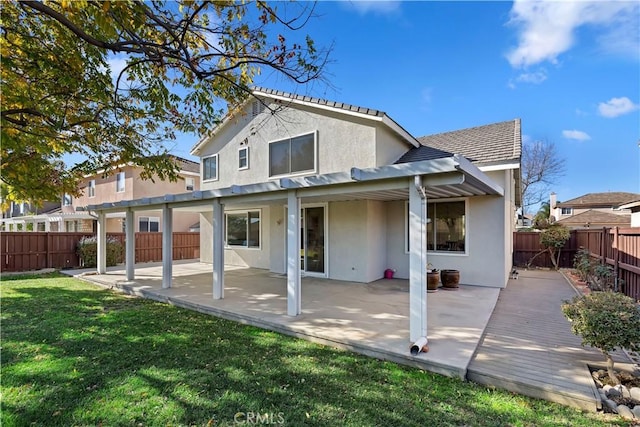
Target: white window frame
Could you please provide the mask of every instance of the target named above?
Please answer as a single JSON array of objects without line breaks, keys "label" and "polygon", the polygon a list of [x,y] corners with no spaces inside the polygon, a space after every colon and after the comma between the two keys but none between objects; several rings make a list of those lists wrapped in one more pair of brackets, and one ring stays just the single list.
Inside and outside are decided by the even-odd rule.
[{"label": "white window frame", "polygon": [[63,196],[63,203],[62,201],[63,206],[72,206],[73,202],[73,197],[70,195],[66,193]]},{"label": "white window frame", "polygon": [[[318,131],[317,130],[310,132],[306,132],[294,135],[287,138],[282,138],[277,140],[273,140],[268,142],[268,165],[267,165],[269,177],[271,179],[278,179],[283,177],[307,175],[317,173],[318,167]],[[287,140],[291,141],[292,139],[308,135],[313,135],[314,143],[313,148],[314,160],[314,164],[313,169],[276,175],[271,175],[271,145],[273,144],[282,142]],[[289,154],[289,164],[290,160],[291,154]]]},{"label": "white window frame", "polygon": [[[150,231],[151,227],[151,223],[153,222],[158,224],[158,230],[157,232],[160,232],[160,219],[161,218],[157,217],[140,216],[139,218],[138,216],[138,231],[141,232],[155,232],[157,231]],[[147,225],[147,230],[145,231],[141,230],[140,223],[146,219]]]},{"label": "white window frame", "polygon": [[[561,215],[569,216],[573,214],[573,208],[568,207],[564,207],[562,208],[561,209]],[[569,213],[566,213],[567,212]]]},{"label": "white window frame", "polygon": [[[469,241],[469,198],[454,198],[452,199],[440,199],[436,201],[427,201],[427,213],[429,204],[456,202],[464,201],[465,205],[465,237],[464,239],[465,251],[445,251],[434,249],[427,249],[428,254],[446,255],[455,256],[468,255]],[[409,241],[409,201],[405,202],[404,241],[405,239],[404,248],[405,254],[410,254]],[[429,243],[427,239],[427,246]]]},{"label": "white window frame", "polygon": [[[116,191],[117,193],[121,193],[125,191],[126,187],[125,183],[126,181],[126,176],[125,172],[118,172],[116,175]],[[119,184],[122,183],[122,185]]]},{"label": "white window frame", "polygon": [[[250,147],[246,146],[244,147],[240,147],[238,150],[238,170],[244,170],[249,169],[249,148]],[[245,158],[246,164],[243,166],[241,162],[242,158],[241,154],[244,150],[245,154]]]},{"label": "white window frame", "polygon": [[[242,248],[240,249],[255,250],[261,250],[263,236],[262,235],[262,221],[263,217],[262,213],[262,209],[258,208],[259,209],[235,210],[229,211],[225,211],[224,216],[224,221],[223,223],[224,227],[223,234],[224,240],[224,244],[226,248],[235,249]],[[240,215],[244,213],[247,217],[247,245],[228,244],[228,215]],[[258,230],[259,245],[255,246],[248,246],[249,236],[249,225],[248,217],[250,212],[253,213],[258,212],[259,225]]]},{"label": "white window frame", "polygon": [[185,177],[185,187],[186,191],[194,191],[195,189],[195,180],[196,179],[187,177],[186,179]]},{"label": "white window frame", "polygon": [[96,195],[96,183],[95,179],[93,179],[88,182],[88,197],[90,198],[94,198]]},{"label": "white window frame", "polygon": [[[219,178],[219,157],[218,153],[215,154],[210,156],[204,157],[203,156],[201,165],[202,169],[202,176],[203,182],[208,182],[217,181]],[[216,166],[215,171],[215,176],[213,177],[205,178],[205,161],[211,159],[215,159]]]}]

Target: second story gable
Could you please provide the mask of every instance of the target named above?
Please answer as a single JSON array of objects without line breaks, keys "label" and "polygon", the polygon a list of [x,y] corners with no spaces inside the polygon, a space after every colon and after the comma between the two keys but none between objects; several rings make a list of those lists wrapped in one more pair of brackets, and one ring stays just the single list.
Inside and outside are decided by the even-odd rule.
[{"label": "second story gable", "polygon": [[256,89],[253,93],[254,97],[247,100],[236,113],[230,115],[216,128],[193,148],[192,154],[201,157],[202,190],[264,182],[289,177],[351,171],[351,167],[366,168],[392,164],[410,148],[419,146],[418,141],[382,111],[264,89]]}]

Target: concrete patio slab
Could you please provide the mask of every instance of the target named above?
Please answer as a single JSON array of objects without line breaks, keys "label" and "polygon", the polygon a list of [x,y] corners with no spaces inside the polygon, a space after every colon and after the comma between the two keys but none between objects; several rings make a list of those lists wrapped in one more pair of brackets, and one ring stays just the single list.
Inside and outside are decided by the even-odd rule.
[{"label": "concrete patio slab", "polygon": [[295,317],[287,316],[286,277],[258,269],[226,266],[224,299],[214,301],[212,291],[212,265],[195,262],[175,262],[173,269],[173,288],[162,289],[162,264],[137,265],[135,282],[126,282],[125,270],[121,267],[110,267],[106,274],[98,275],[72,269],[64,272],[102,285],[116,288],[129,293],[295,336],[379,358],[409,365],[445,375],[465,378],[468,365],[476,350],[499,295],[499,289],[461,285],[458,291],[441,290],[428,294],[428,328],[429,352],[414,356],[410,354],[409,329],[409,280],[385,279],[366,284],[307,277],[302,278],[302,314]]}]

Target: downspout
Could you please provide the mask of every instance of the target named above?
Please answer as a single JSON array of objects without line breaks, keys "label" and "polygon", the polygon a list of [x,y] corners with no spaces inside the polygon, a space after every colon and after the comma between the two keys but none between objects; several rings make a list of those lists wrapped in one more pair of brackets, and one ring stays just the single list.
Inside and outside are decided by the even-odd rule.
[{"label": "downspout", "polygon": [[[428,352],[429,350],[427,337],[423,336],[418,339],[410,348],[411,355],[415,356],[422,352]],[[422,205],[426,204],[427,197],[425,188],[421,185],[422,183],[422,178],[419,174],[414,177],[414,184],[417,191],[420,196]],[[426,305],[426,300],[427,296],[425,291],[424,296]],[[426,205],[423,209],[426,213]],[[425,274],[427,272],[422,272]]]}]

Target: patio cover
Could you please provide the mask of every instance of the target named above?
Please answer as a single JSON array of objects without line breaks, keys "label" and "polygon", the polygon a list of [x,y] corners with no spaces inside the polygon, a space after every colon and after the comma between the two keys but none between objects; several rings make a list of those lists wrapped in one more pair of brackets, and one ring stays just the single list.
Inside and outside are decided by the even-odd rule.
[{"label": "patio cover", "polygon": [[[301,202],[336,201],[364,199],[379,200],[409,200],[410,278],[410,340],[415,341],[427,335],[426,275],[427,261],[426,239],[427,203],[428,198],[463,197],[487,195],[504,196],[504,189],[463,156],[455,154],[449,157],[363,169],[352,168],[350,173],[341,172],[302,177],[295,177],[248,185],[235,185],[225,188],[100,204],[87,206],[78,210],[98,213],[98,273],[106,273],[106,247],[105,216],[114,212],[126,212],[127,227],[126,252],[127,280],[134,280],[133,210],[162,209],[166,218],[170,219],[173,209],[213,211],[213,295],[216,300],[224,297],[224,262],[223,223],[225,207],[264,202],[286,201],[288,207],[287,228],[287,279],[288,315],[295,316],[301,313],[301,275],[298,249]],[[171,287],[172,257],[172,236],[171,221],[163,221],[163,287]]]}]

